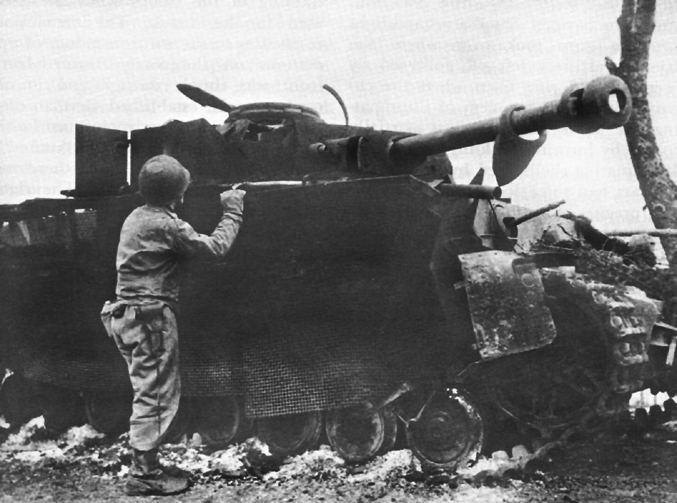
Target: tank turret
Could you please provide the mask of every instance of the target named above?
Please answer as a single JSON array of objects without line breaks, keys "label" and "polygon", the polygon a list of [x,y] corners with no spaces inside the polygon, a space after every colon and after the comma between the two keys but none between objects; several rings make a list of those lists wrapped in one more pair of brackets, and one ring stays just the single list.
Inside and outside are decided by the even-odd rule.
[{"label": "tank turret", "polygon": [[[627,121],[632,108],[631,96],[625,83],[616,76],[602,76],[587,83],[568,86],[559,99],[531,108],[512,104],[498,117],[429,133],[419,134],[350,126],[346,106],[336,91],[328,86],[324,86],[339,102],[346,120],[346,125],[327,124],[313,108],[289,103],[265,102],[234,106],[209,93],[191,85],[179,84],[178,89],[196,103],[226,112],[228,116],[222,125],[214,126],[201,119],[188,122],[172,121],[162,126],[140,129],[129,132],[76,125],[76,189],[62,192],[68,196],[84,197],[118,194],[122,186],[129,186],[135,191],[137,174],[146,159],[159,154],[173,155],[190,170],[196,184],[231,183],[244,181],[354,178],[411,174],[426,180],[440,179],[451,175],[453,170],[445,152],[494,141],[493,168],[499,185],[506,185],[522,173],[546,138],[546,130],[567,127],[581,134],[619,127]],[[519,135],[537,132],[539,138],[531,140]],[[131,147],[131,167],[127,167],[127,147]]]},{"label": "tank turret", "polygon": [[[632,110],[631,95],[626,85],[620,78],[613,76],[601,76],[584,85],[575,84],[566,88],[559,100],[554,100],[537,107],[527,108],[521,105],[511,105],[498,117],[424,134],[402,136],[397,134],[374,141],[370,134],[360,138],[357,146],[358,170],[381,174],[395,174],[406,173],[425,162],[428,156],[495,141],[494,160],[494,171],[499,185],[505,185],[516,179],[526,167],[536,151],[545,141],[546,131],[567,127],[578,133],[591,133],[601,129],[613,129],[626,124]],[[319,145],[311,145],[311,150],[320,154],[337,155],[351,143],[345,139],[338,139]],[[539,133],[539,139],[531,140],[519,137],[529,133]]]}]

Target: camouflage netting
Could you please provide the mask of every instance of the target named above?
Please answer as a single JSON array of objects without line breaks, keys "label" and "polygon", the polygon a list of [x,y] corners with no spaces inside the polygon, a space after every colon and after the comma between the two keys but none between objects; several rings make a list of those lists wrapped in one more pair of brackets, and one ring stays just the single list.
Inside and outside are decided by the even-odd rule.
[{"label": "camouflage netting", "polygon": [[677,277],[669,268],[652,266],[641,260],[631,261],[610,251],[597,250],[581,242],[576,242],[576,247],[562,247],[540,244],[534,251],[555,252],[569,254],[575,257],[576,271],[586,275],[599,282],[612,285],[633,286],[643,291],[650,297],[663,302],[662,319],[667,322],[675,321],[677,314]]}]

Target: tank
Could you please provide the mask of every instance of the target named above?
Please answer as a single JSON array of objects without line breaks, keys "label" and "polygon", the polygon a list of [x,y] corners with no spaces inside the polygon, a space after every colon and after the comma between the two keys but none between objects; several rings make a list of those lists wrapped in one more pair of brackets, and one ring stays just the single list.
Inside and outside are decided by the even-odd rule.
[{"label": "tank", "polygon": [[[0,207],[0,272],[3,284],[1,361],[11,372],[0,390],[0,406],[6,420],[14,425],[43,413],[47,428],[57,431],[84,420],[111,436],[125,430],[131,409],[131,391],[124,363],[98,319],[102,304],[114,296],[116,251],[121,223],[141,201],[135,183],[142,164],[153,155],[171,154],[191,171],[193,182],[178,215],[203,233],[210,233],[220,218],[219,191],[237,185],[247,190],[244,224],[234,245],[223,263],[189,263],[181,289],[180,338],[183,395],[176,435],[197,432],[205,443],[225,446],[255,433],[279,457],[300,453],[325,438],[347,462],[361,463],[394,447],[398,434],[426,466],[454,469],[491,444],[493,432],[513,423],[519,432],[549,438],[585,420],[619,410],[630,392],[642,388],[650,335],[661,305],[636,288],[600,282],[576,271],[576,257],[541,246],[543,238],[566,229],[575,234],[571,221],[516,206],[501,197],[501,187],[518,177],[545,139],[546,130],[567,127],[581,134],[624,125],[631,112],[631,95],[622,80],[609,76],[566,88],[560,99],[532,108],[509,106],[500,117],[426,134],[416,134],[349,126],[345,104],[331,87],[345,113],[346,125],[326,124],[312,108],[284,103],[257,103],[234,107],[195,87],[179,84],[179,90],[198,103],[229,113],[223,125],[176,121],[130,132],[76,125],[76,186],[59,199],[36,199]],[[467,185],[457,184],[446,152],[493,140],[496,187],[482,186],[482,171]],[[519,136],[537,131],[536,141]]]}]

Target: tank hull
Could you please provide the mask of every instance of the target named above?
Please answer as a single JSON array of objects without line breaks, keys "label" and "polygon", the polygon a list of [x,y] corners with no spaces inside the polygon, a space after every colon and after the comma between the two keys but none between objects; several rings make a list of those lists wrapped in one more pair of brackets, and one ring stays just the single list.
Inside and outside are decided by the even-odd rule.
[{"label": "tank hull", "polygon": [[[545,260],[533,249],[548,227],[562,228],[564,220],[541,216],[527,224],[515,240],[498,225],[506,217],[518,217],[528,210],[500,202],[445,197],[421,180],[405,175],[326,183],[247,193],[243,226],[224,262],[188,262],[181,288],[179,324],[183,398],[194,407],[182,407],[185,423],[205,431],[205,437],[235,440],[239,425],[256,421],[258,435],[280,454],[298,453],[319,439],[323,411],[350,411],[326,414],[326,434],[337,452],[357,452],[361,461],[395,440],[399,416],[405,420],[409,444],[425,464],[453,468],[482,449],[486,430],[505,419],[548,437],[592,416],[617,411],[629,392],[641,388],[647,367],[649,336],[661,307],[638,290],[596,283],[565,268],[557,257]],[[89,416],[112,407],[95,399],[105,392],[128,406],[130,391],[125,365],[98,318],[103,303],[115,296],[115,257],[120,229],[127,215],[142,202],[134,195],[89,199],[31,201],[6,210],[0,238],[0,274],[7,287],[2,294],[2,356],[6,368],[47,390],[70,390],[84,395]],[[179,214],[200,232],[210,233],[220,218],[219,188],[204,186],[188,193]],[[351,439],[345,420],[368,413],[369,420],[356,421],[368,430]],[[194,409],[226,411],[227,427],[201,417]],[[446,441],[442,449],[427,434],[443,428]],[[121,422],[91,417],[90,422],[119,430]],[[60,415],[50,423],[61,426],[71,419]],[[557,403],[557,415],[549,414],[553,403]],[[515,247],[532,253],[514,254]]]},{"label": "tank hull", "polygon": [[[445,324],[429,265],[440,219],[428,209],[434,199],[414,187],[411,177],[403,176],[323,184],[247,194],[243,227],[233,247],[223,262],[188,263],[181,290],[180,329],[183,388],[186,396],[244,395],[248,415],[259,417],[349,406],[368,396],[384,395],[404,378],[444,373]],[[28,218],[8,223],[3,227],[2,272],[6,284],[16,285],[4,316],[9,322],[7,346],[12,369],[36,380],[83,390],[124,390],[129,386],[124,363],[106,335],[98,315],[104,301],[114,297],[117,237],[124,218],[139,202],[135,195],[93,200],[90,208],[67,209],[68,201],[43,202],[43,214],[37,210]],[[204,188],[188,194],[180,215],[200,232],[209,233],[221,217],[217,189]]]}]

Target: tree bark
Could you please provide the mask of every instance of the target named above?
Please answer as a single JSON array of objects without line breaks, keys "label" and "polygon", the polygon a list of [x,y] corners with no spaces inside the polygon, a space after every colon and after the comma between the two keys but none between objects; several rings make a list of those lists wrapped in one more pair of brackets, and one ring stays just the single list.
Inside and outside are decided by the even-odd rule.
[{"label": "tree bark", "polygon": [[[624,127],[627,142],[633,166],[644,198],[656,229],[677,228],[677,186],[671,178],[661,159],[652,125],[647,88],[647,79],[649,64],[649,48],[654,27],[656,0],[623,0],[621,15],[618,19],[621,43],[621,59],[618,66],[607,57],[606,64],[610,73],[623,79],[630,89],[633,102],[633,110],[628,122]],[[670,268],[677,273],[677,237],[661,237],[661,242],[666,253]]]}]

